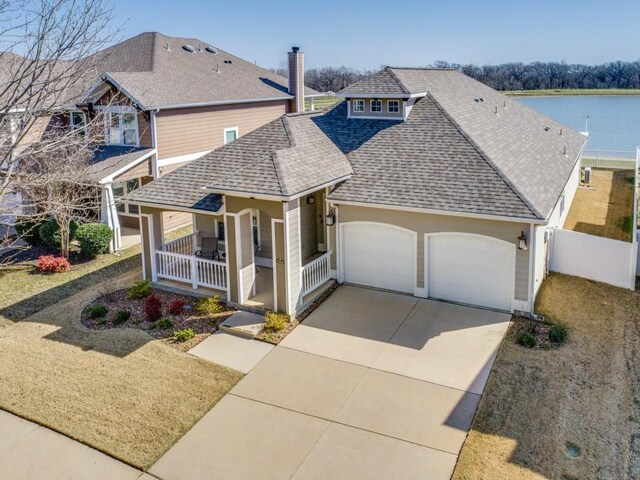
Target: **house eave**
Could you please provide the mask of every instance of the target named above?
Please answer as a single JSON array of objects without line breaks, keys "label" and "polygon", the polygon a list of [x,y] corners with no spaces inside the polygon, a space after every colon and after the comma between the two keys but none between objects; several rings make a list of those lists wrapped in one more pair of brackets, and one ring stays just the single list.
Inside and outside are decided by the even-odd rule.
[{"label": "house eave", "polygon": [[438,215],[447,216],[464,217],[478,219],[501,221],[516,223],[521,223],[543,225],[548,223],[547,220],[523,217],[515,217],[500,215],[482,214],[447,210],[443,210],[395,205],[384,204],[333,199],[329,198],[330,205],[343,205],[383,209],[401,211],[405,211]]}]

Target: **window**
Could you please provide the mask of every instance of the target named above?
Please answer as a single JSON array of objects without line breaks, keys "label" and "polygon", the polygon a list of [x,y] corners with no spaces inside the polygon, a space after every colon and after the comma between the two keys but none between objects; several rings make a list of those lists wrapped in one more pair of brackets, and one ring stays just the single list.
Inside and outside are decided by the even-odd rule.
[{"label": "window", "polygon": [[231,142],[237,139],[238,135],[238,127],[234,127],[232,128],[228,128],[224,129],[224,144],[230,143]]},{"label": "window", "polygon": [[105,111],[105,123],[106,127],[105,138],[105,143],[111,145],[137,145],[138,141],[137,134],[137,120],[135,111],[126,111],[122,112],[116,111]]},{"label": "window", "polygon": [[399,101],[397,100],[389,100],[387,103],[388,113],[398,113],[399,111]]},{"label": "window", "polygon": [[261,244],[260,239],[260,211],[255,209],[252,212],[252,228],[254,247],[260,248]]},{"label": "window", "polygon": [[363,100],[353,100],[353,112],[365,112],[365,101]]},{"label": "window", "polygon": [[216,221],[217,231],[217,238],[219,242],[224,242],[225,240],[225,226],[224,222],[220,221]]},{"label": "window", "polygon": [[70,125],[72,131],[76,131],[82,136],[84,136],[86,132],[86,118],[84,112],[79,111],[71,112],[70,119]]},{"label": "window", "polygon": [[124,214],[135,215],[139,215],[139,207],[136,205],[126,205],[120,201],[126,195],[140,188],[140,178],[135,178],[121,182],[114,182],[112,185],[113,194],[117,207],[117,211]]},{"label": "window", "polygon": [[381,112],[382,110],[382,101],[380,100],[372,100],[371,103],[371,112]]}]

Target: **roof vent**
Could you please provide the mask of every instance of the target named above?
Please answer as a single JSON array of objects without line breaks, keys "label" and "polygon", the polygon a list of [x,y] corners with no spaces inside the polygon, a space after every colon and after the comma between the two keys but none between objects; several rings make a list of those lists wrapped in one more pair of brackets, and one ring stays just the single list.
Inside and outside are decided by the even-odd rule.
[{"label": "roof vent", "polygon": [[165,48],[167,51],[171,51],[171,49],[168,42],[167,44],[166,42],[165,47]]},{"label": "roof vent", "polygon": [[232,64],[232,61],[230,60],[224,60],[224,63],[227,64]]},{"label": "roof vent", "polygon": [[550,131],[550,127],[549,126],[545,126],[544,129],[546,132]]},{"label": "roof vent", "polygon": [[195,51],[195,48],[191,45],[187,44],[185,44],[181,47],[186,51],[192,53],[196,52]]},{"label": "roof vent", "polygon": [[217,54],[218,52],[215,48],[211,46],[208,46],[204,49],[208,52],[213,54]]}]

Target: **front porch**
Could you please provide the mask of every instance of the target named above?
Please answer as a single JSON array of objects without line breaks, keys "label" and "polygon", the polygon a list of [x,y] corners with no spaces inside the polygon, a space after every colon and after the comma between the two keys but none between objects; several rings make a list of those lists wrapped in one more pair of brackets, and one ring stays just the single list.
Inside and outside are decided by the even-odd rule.
[{"label": "front porch", "polygon": [[205,296],[218,295],[227,302],[240,308],[256,311],[283,311],[293,317],[315,299],[335,276],[332,266],[332,252],[326,248],[326,227],[323,222],[324,192],[318,192],[319,215],[315,202],[297,202],[291,204],[243,199],[235,206],[232,199],[226,197],[225,212],[199,213],[193,214],[194,233],[166,242],[161,223],[162,216],[167,214],[166,210],[143,208],[141,214],[143,257],[145,276],[163,288]]}]

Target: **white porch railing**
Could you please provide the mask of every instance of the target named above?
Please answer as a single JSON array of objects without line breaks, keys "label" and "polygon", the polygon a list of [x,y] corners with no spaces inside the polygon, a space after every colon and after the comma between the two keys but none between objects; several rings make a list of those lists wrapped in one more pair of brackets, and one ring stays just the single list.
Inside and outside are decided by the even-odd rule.
[{"label": "white porch railing", "polygon": [[302,280],[302,295],[305,295],[312,291],[327,281],[331,278],[331,268],[330,264],[331,252],[327,252],[318,258],[303,266],[301,270]]},{"label": "white porch railing", "polygon": [[207,287],[227,292],[227,263],[205,259],[192,255],[188,255],[159,250],[156,250],[156,274],[158,278],[163,278],[191,284],[194,289],[200,286]]},{"label": "white porch railing", "polygon": [[174,253],[185,255],[193,255],[195,251],[197,244],[197,232],[181,237],[171,241],[164,244],[164,251]]}]

